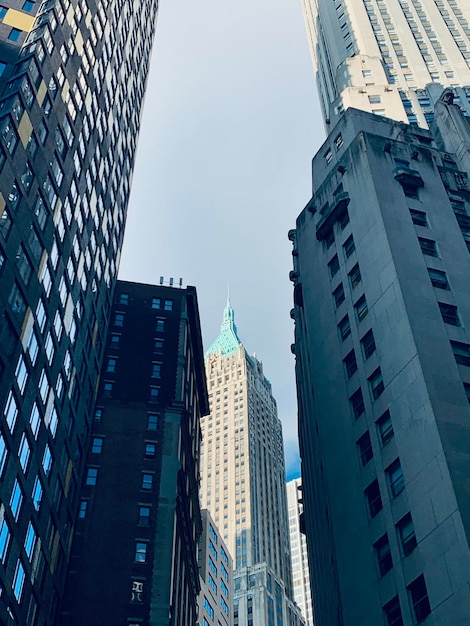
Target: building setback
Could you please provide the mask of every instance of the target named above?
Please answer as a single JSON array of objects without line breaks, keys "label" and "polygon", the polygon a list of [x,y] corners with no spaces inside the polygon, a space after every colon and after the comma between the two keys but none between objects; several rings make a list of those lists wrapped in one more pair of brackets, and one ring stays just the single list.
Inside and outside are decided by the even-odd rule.
[{"label": "building setback", "polygon": [[307,545],[305,534],[302,497],[302,482],[301,478],[296,478],[288,482],[286,486],[287,494],[289,533],[291,552],[292,573],[293,581],[293,596],[296,603],[299,607],[301,611],[307,626],[314,626],[314,620],[310,584],[310,578]]},{"label": "building setback", "polygon": [[296,229],[288,234],[293,243],[295,346],[305,521],[312,568],[311,576],[317,626],[409,625],[419,623],[460,626],[468,624],[470,612],[469,490],[470,460],[470,252],[470,125],[447,91],[435,106],[435,133],[352,109],[346,111],[313,161],[313,198],[297,218]]},{"label": "building setback", "polygon": [[416,123],[425,129],[432,122],[434,106],[445,87],[451,87],[462,109],[470,116],[470,6],[467,0],[302,0],[305,20],[319,91],[323,117],[328,131],[335,126],[343,110],[352,107],[388,117],[395,120]]},{"label": "building setback", "polygon": [[233,626],[233,561],[219,531],[207,510],[202,510],[202,531],[198,547],[198,564],[201,588],[198,598],[198,626]]},{"label": "building setback", "polygon": [[264,375],[262,365],[256,358],[248,355],[237,334],[232,306],[228,300],[220,334],[206,352],[206,375],[208,382],[210,414],[201,421],[203,439],[201,453],[201,505],[209,510],[234,559],[234,626],[271,626],[282,622],[294,626],[302,623],[300,612],[292,601],[292,585],[288,533],[282,429],[270,384]]},{"label": "building setback", "polygon": [[196,292],[194,288],[180,289],[118,281],[116,289],[98,397],[92,429],[91,446],[86,459],[87,468],[81,493],[65,601],[61,623],[65,626],[110,624],[188,626],[197,622],[196,604],[199,584],[196,556],[196,543],[201,532],[201,518],[198,496],[198,456],[200,441],[200,415],[207,413],[208,407]]},{"label": "building setback", "polygon": [[37,2],[5,0],[0,8],[0,410],[2,417],[0,428],[0,544],[1,624],[53,625],[59,612],[89,438],[96,390],[124,230],[131,177],[157,9],[157,0],[115,2],[95,0]]}]

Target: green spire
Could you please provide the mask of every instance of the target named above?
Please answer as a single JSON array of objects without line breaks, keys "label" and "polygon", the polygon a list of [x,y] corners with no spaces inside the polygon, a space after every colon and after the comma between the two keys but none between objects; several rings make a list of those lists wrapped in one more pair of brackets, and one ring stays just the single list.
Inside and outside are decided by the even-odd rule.
[{"label": "green spire", "polygon": [[216,353],[220,351],[223,356],[236,352],[241,344],[241,342],[237,334],[237,329],[234,320],[234,311],[231,305],[229,296],[228,295],[220,332],[219,335],[206,352],[206,357],[210,354]]}]

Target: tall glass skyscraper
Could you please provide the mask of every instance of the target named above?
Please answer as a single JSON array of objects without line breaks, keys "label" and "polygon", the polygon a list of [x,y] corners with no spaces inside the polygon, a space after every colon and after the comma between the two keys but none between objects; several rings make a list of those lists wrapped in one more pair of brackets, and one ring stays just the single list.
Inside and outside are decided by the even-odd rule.
[{"label": "tall glass skyscraper", "polygon": [[327,130],[332,128],[343,110],[352,107],[368,111],[400,121],[407,121],[427,128],[433,118],[433,109],[445,86],[452,88],[458,104],[470,116],[470,6],[467,0],[302,0],[307,29],[318,85],[322,110]]},{"label": "tall glass skyscraper", "polygon": [[157,1],[51,0],[44,2],[7,0],[0,7],[0,409],[2,416],[0,427],[0,587],[0,623],[53,625],[60,605],[77,509],[77,495],[82,478],[105,335],[122,244],[131,177],[157,9]]},{"label": "tall glass skyscraper", "polygon": [[206,353],[206,374],[209,394],[210,414],[201,420],[202,443],[201,454],[201,506],[209,510],[234,559],[234,626],[274,626],[282,623],[294,626],[303,623],[299,610],[292,601],[292,581],[288,532],[285,475],[282,429],[271,387],[263,372],[262,364],[254,357],[248,355],[238,336],[232,306],[228,300],[220,333]]}]

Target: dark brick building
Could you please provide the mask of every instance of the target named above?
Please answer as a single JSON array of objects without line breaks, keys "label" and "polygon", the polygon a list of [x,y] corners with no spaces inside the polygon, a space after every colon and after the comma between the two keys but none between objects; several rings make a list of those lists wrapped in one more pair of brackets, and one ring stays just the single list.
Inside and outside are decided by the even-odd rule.
[{"label": "dark brick building", "polygon": [[62,625],[99,626],[107,624],[192,626],[196,620],[196,602],[199,586],[196,552],[196,542],[201,532],[201,516],[198,497],[198,458],[200,442],[200,416],[208,413],[208,404],[196,292],[194,288],[180,289],[118,281],[112,311],[84,483],[82,490]]}]

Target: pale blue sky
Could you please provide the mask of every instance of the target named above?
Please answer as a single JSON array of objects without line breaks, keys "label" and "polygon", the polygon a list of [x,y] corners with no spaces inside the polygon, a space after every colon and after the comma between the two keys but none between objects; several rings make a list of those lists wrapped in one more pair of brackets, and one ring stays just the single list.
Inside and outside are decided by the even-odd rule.
[{"label": "pale blue sky", "polygon": [[247,350],[263,362],[264,370],[273,387],[283,425],[288,476],[296,475],[299,470],[296,427],[297,417],[293,355],[289,352],[293,337],[293,323],[288,314],[292,306],[292,286],[287,277],[291,268],[291,246],[286,234],[311,196],[311,159],[324,137],[300,0],[242,0],[236,3],[223,0],[161,0],[159,18],[134,176],[120,275],[121,279],[158,283],[159,276],[183,278],[185,283],[197,286],[205,348],[211,343],[219,331],[229,283],[239,335]]}]

